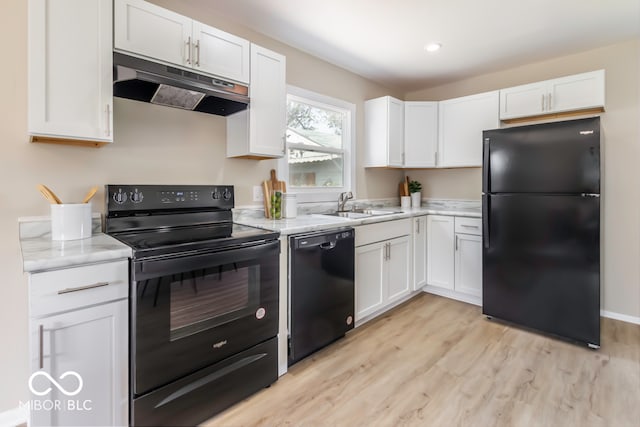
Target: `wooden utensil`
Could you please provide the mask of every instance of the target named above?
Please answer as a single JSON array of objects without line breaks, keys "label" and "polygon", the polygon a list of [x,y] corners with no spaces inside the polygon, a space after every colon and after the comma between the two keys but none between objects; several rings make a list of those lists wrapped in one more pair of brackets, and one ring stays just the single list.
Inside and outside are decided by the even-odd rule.
[{"label": "wooden utensil", "polygon": [[95,186],[91,188],[84,198],[82,202],[83,203],[88,203],[91,199],[96,193],[98,189],[98,186]]},{"label": "wooden utensil", "polygon": [[45,198],[46,199],[52,204],[63,204],[60,200],[49,188],[42,184],[39,184],[37,187],[38,189]]},{"label": "wooden utensil", "polygon": [[262,185],[263,189],[263,197],[265,216],[266,218],[270,218],[271,202],[271,192],[269,188],[270,186],[270,181],[263,181]]}]

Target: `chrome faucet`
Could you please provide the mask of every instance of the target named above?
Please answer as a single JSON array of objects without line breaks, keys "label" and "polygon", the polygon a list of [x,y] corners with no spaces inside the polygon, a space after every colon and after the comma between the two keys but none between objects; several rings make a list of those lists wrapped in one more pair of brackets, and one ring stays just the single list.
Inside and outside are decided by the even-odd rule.
[{"label": "chrome faucet", "polygon": [[351,191],[347,192],[344,192],[340,193],[338,201],[338,207],[336,211],[341,212],[345,211],[345,206],[348,200],[353,199],[353,195]]}]

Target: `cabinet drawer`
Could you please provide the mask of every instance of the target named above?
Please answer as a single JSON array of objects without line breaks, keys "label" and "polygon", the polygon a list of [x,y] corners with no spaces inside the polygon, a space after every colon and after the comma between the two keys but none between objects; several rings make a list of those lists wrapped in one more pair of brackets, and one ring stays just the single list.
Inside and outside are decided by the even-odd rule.
[{"label": "cabinet drawer", "polygon": [[402,219],[400,220],[388,221],[364,225],[356,227],[355,244],[356,247],[411,234],[412,226],[411,219]]},{"label": "cabinet drawer", "polygon": [[30,309],[30,316],[36,317],[58,312],[77,309],[86,306],[124,298],[128,297],[128,260],[98,264],[32,274],[29,279]]},{"label": "cabinet drawer", "polygon": [[455,233],[462,233],[476,235],[482,235],[482,220],[479,218],[455,217]]}]

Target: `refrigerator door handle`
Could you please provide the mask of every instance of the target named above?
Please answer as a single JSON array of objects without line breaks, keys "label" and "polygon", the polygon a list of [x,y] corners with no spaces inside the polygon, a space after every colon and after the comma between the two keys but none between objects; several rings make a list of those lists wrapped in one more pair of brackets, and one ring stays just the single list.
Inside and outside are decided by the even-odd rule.
[{"label": "refrigerator door handle", "polygon": [[490,155],[489,150],[490,138],[484,138],[483,149],[483,175],[482,190],[485,194],[490,192],[490,181],[489,183],[490,175]]},{"label": "refrigerator door handle", "polygon": [[482,203],[482,219],[483,229],[482,236],[483,240],[484,248],[488,249],[490,245],[489,214],[490,209],[489,208],[489,200],[490,200],[488,195],[485,194],[481,197],[483,198]]}]

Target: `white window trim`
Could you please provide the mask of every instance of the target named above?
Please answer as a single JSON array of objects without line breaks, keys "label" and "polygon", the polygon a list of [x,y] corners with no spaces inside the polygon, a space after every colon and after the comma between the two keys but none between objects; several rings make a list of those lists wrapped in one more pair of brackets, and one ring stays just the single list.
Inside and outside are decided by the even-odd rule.
[{"label": "white window trim", "polygon": [[[294,86],[288,84],[287,89],[287,99],[292,98],[300,98],[301,101],[321,108],[334,109],[338,108],[347,111],[347,118],[343,132],[346,144],[344,148],[343,165],[348,166],[343,178],[344,182],[342,187],[333,187],[329,189],[291,187],[290,191],[296,193],[298,203],[313,202],[331,202],[336,201],[341,192],[350,191],[356,196],[355,187],[355,159],[356,137],[356,108],[355,104]],[[288,180],[289,176],[288,157],[288,145],[285,140],[285,156],[279,159],[278,164],[278,175]],[[323,151],[329,152],[333,150],[329,149]]]}]

